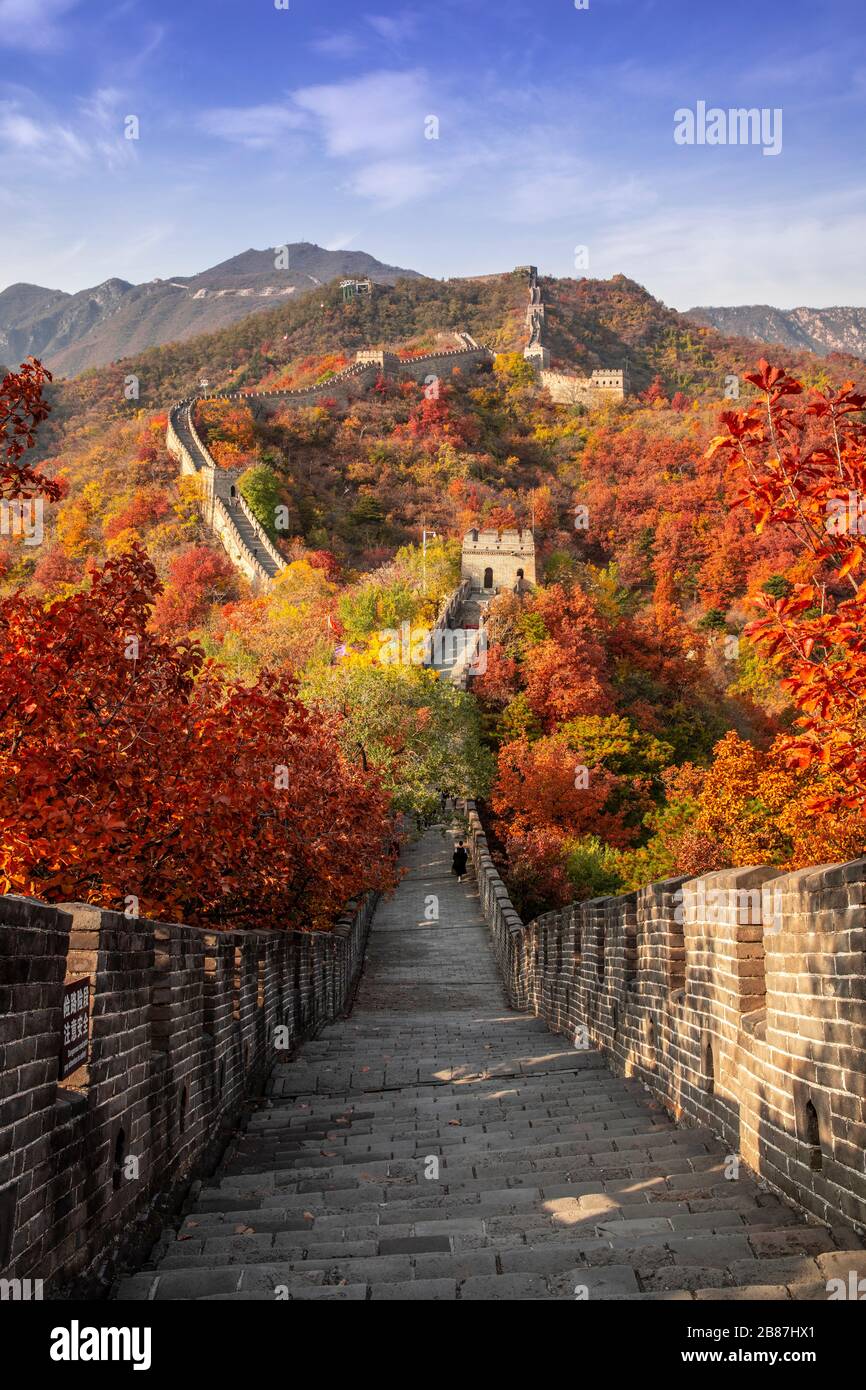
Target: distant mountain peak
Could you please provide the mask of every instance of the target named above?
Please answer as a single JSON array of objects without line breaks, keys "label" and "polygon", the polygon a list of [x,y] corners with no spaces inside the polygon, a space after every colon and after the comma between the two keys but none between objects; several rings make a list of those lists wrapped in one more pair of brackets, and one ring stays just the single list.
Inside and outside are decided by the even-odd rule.
[{"label": "distant mountain peak", "polygon": [[[419,272],[383,263],[364,251],[328,250],[306,240],[263,249],[250,248],[196,274],[158,278],[136,285],[114,276],[75,295],[21,282],[0,292],[0,351],[5,359],[19,361],[32,354],[40,357],[56,374],[71,375],[145,349],[222,328],[257,311],[272,308],[281,296],[300,295],[341,276],[364,276],[385,284],[404,277],[418,278]],[[288,252],[288,267],[277,263],[277,253],[285,247]]]},{"label": "distant mountain peak", "polygon": [[866,307],[834,306],[823,308],[801,306],[786,311],[767,304],[735,306],[701,306],[690,309],[686,315],[695,322],[715,328],[727,335],[743,337],[769,344],[780,344],[789,348],[806,349],[822,357],[837,351],[866,359]]}]

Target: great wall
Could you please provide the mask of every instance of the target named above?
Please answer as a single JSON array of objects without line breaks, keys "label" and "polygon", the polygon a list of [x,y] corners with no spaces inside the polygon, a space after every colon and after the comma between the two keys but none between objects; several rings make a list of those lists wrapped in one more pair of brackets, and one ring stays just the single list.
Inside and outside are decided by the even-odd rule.
[{"label": "great wall", "polygon": [[[354,363],[318,386],[293,390],[225,392],[190,397],[170,407],[166,439],[168,452],[179,462],[183,474],[197,478],[200,486],[200,504],[205,521],[217,536],[236,568],[256,587],[266,587],[286,564],[243,498],[238,486],[243,471],[218,467],[195,427],[194,413],[197,402],[212,399],[239,400],[253,405],[270,402],[303,408],[333,398],[345,405],[381,377],[404,377],[426,382],[455,369],[491,364],[496,355],[463,330],[454,335],[464,343],[461,348],[405,359],[384,349],[359,349]],[[624,398],[628,380],[624,369],[596,369],[589,378],[550,370],[550,354],[542,341],[546,312],[536,266],[524,266],[517,269],[527,277],[529,292],[526,320],[529,340],[523,356],[537,369],[539,382],[556,403],[594,407]]]},{"label": "great wall", "polygon": [[[6,1278],[44,1282],[48,1297],[107,1289],[120,1300],[643,1299],[827,1300],[866,1276],[864,1142],[866,1015],[864,861],[780,875],[766,866],[650,885],[636,894],[579,903],[525,925],[513,908],[472,803],[463,808],[474,873],[463,885],[448,870],[455,826],[430,829],[403,852],[407,874],[392,901],[354,907],[330,934],[214,933],[72,905],[0,897],[5,1102],[0,1163],[1,1258]],[[57,1077],[65,981],[91,983],[89,1055],[86,1067],[64,1082]]]},{"label": "great wall", "polygon": [[547,391],[556,404],[579,405],[592,409],[623,400],[628,389],[628,374],[626,368],[612,368],[596,369],[587,377],[551,369],[551,353],[543,341],[546,324],[546,309],[536,266],[519,267],[527,276],[529,288],[529,303],[526,309],[526,324],[529,340],[524,352],[524,358],[535,367],[540,385]]},{"label": "great wall", "polygon": [[[818,1300],[866,1277],[866,859],[786,873],[761,865],[651,884],[635,893],[582,901],[524,924],[496,866],[477,808],[469,801],[403,851],[408,872],[392,901],[351,903],[329,933],[216,932],[69,904],[0,896],[0,1272],[24,1297],[111,1296],[120,1299],[379,1299]],[[201,443],[188,400],[170,411],[169,444],[184,471],[201,476],[205,511],[238,565],[256,582],[268,582],[282,562]],[[467,578],[443,605],[437,626],[451,628],[478,591],[534,577],[532,536],[480,532],[467,536]],[[377,351],[317,389],[261,394],[307,404],[370,382],[394,364]],[[88,988],[81,1066],[60,1074],[69,987]],[[464,349],[398,364],[423,378],[452,363],[490,359],[473,341]],[[463,885],[449,872],[452,837],[465,834],[474,872]]]},{"label": "great wall", "polygon": [[454,369],[493,362],[493,354],[463,333],[464,347],[404,360],[382,349],[358,351],[355,363],[329,378],[327,382],[308,389],[217,393],[213,396],[195,395],[170,408],[166,440],[168,452],[179,462],[182,473],[198,479],[203,516],[240,572],[256,587],[266,587],[286,564],[241,496],[238,484],[243,470],[223,469],[216,464],[195,427],[194,414],[197,401],[211,399],[237,400],[254,405],[270,402],[305,407],[333,398],[346,405],[353,397],[374,384],[382,376],[403,376],[423,381]]}]

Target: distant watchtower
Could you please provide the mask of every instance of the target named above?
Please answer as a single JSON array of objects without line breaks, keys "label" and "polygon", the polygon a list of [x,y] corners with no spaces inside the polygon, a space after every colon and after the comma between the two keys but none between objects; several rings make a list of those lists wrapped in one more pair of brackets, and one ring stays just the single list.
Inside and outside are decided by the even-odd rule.
[{"label": "distant watchtower", "polygon": [[345,279],[340,282],[340,286],[343,300],[349,302],[360,296],[371,295],[373,290],[373,285],[371,280],[368,278],[362,280],[356,279]]},{"label": "distant watchtower", "polygon": [[467,533],[462,544],[462,578],[470,580],[473,589],[488,592],[514,588],[521,581],[522,590],[536,582],[534,537],[531,529],[519,530],[472,530]]}]

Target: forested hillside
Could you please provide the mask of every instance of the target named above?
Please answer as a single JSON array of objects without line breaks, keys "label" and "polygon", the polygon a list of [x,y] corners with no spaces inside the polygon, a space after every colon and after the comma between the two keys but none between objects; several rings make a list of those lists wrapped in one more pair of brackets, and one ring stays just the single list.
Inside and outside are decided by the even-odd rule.
[{"label": "forested hillside", "polygon": [[[750,346],[695,326],[627,280],[546,282],[547,334],[558,368],[580,372],[628,363],[633,390],[624,402],[595,410],[553,404],[522,356],[526,279],[511,275],[480,280],[399,282],[346,305],[336,288],[189,343],[162,348],[46,390],[52,409],[32,453],[58,494],[46,504],[41,544],[10,533],[0,539],[1,590],[35,660],[47,613],[71,625],[95,611],[101,624],[118,573],[139,587],[130,621],[165,657],[192,642],[199,655],[186,670],[191,690],[212,670],[211,707],[275,700],[280,719],[292,719],[296,697],[329,734],[323,764],[359,766],[371,805],[432,815],[440,790],[480,798],[516,900],[524,912],[690,870],[768,857],[781,865],[850,857],[860,846],[860,810],[836,794],[845,777],[833,769],[834,793],[818,821],[811,810],[822,775],[812,757],[788,758],[800,690],[754,623],[764,603],[775,604],[785,622],[823,622],[842,601],[845,584],[820,546],[805,549],[784,496],[744,490],[745,453],[712,446],[724,410],[726,438],[741,440],[732,409],[748,410],[772,389],[747,369]],[[410,354],[448,341],[460,329],[499,350],[493,367],[453,371],[431,391],[410,380],[381,379],[346,408],[326,396],[316,407],[210,399],[197,406],[197,423],[218,465],[242,469],[241,492],[289,563],[268,592],[253,594],[199,518],[195,480],[181,479],[165,448],[166,406],[203,380],[233,389],[326,383],[361,347],[379,344]],[[534,526],[540,580],[534,595],[495,601],[487,672],[467,695],[389,654],[388,633],[426,629],[459,578],[459,541],[469,526]],[[824,409],[814,403],[785,419],[785,438],[808,489],[834,438]],[[847,376],[863,385],[863,363],[790,354],[788,378],[831,399]],[[57,891],[80,892],[112,835],[104,829]],[[31,867],[6,879],[17,891],[46,893],[47,871],[34,848]],[[203,890],[183,910],[209,921],[228,909]],[[842,637],[815,630],[803,660],[838,650]],[[117,883],[97,876],[96,899],[114,902]],[[237,886],[236,918],[250,910],[251,891]],[[82,797],[112,803],[106,788],[84,789]],[[760,410],[745,437],[759,439]],[[338,893],[315,908],[319,921]]]}]

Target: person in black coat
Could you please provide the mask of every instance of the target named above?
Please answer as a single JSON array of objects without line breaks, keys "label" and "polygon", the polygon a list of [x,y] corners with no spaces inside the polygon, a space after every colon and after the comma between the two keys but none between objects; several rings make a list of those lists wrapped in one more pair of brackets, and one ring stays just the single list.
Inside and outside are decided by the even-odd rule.
[{"label": "person in black coat", "polygon": [[468,856],[462,841],[458,841],[453,853],[452,864],[452,872],[457,875],[458,883],[462,882],[466,872]]}]

